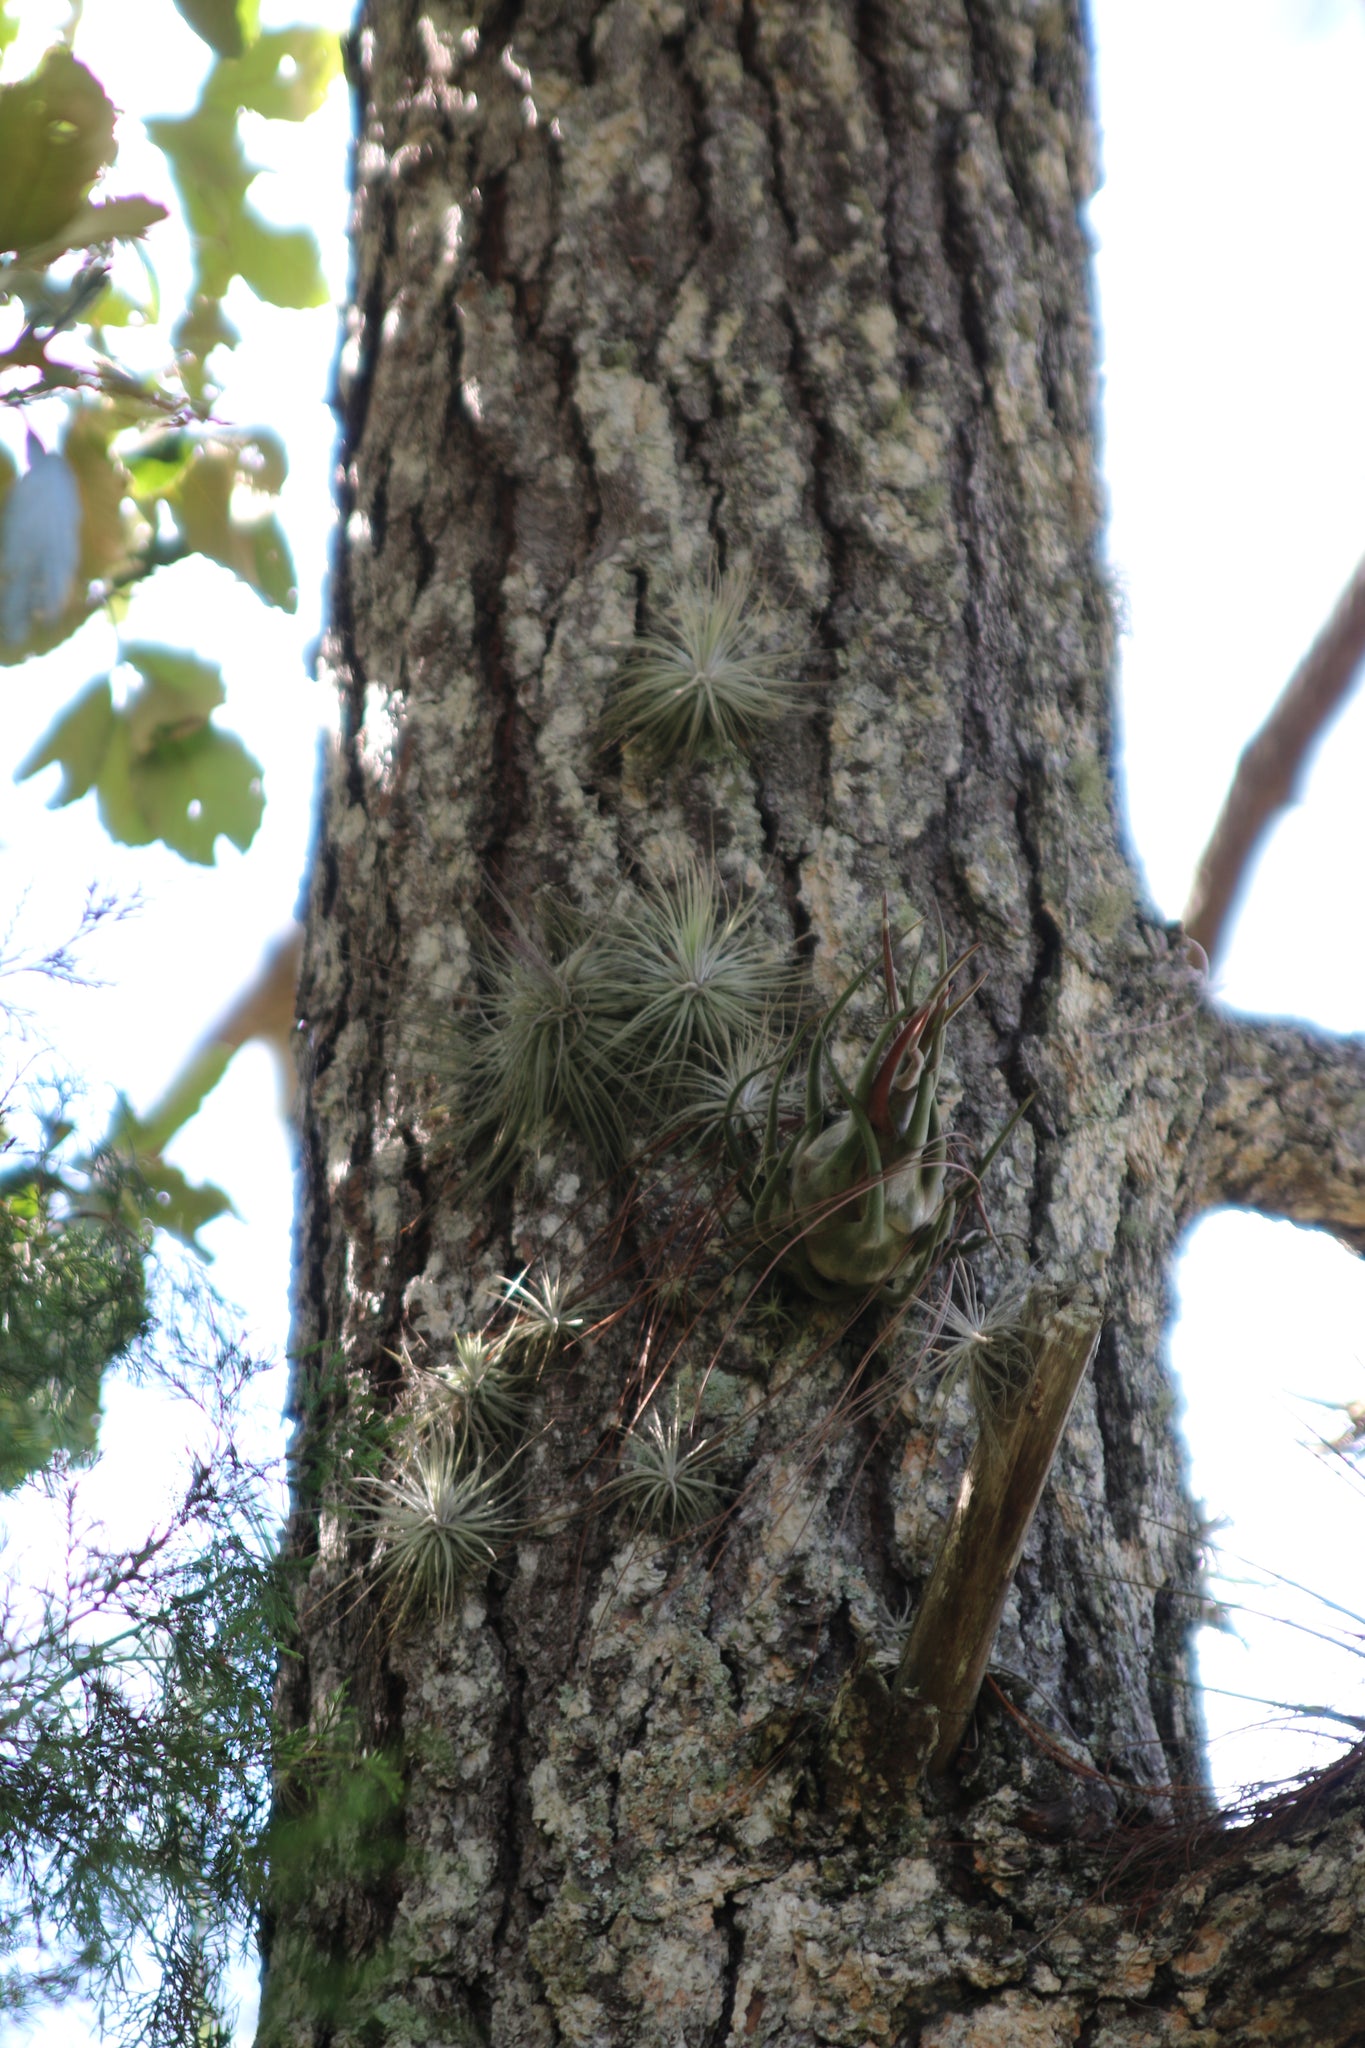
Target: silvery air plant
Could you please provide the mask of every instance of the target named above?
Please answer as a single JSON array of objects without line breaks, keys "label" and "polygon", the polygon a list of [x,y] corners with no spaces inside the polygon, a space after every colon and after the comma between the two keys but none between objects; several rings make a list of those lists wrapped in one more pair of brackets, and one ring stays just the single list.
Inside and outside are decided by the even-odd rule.
[{"label": "silvery air plant", "polygon": [[671,586],[660,631],[637,639],[625,661],[618,691],[605,720],[606,738],[635,746],[650,764],[661,767],[668,760],[691,762],[742,749],[801,700],[804,685],[788,673],[787,651],[767,643],[773,625],[755,599],[747,570],[721,571],[713,561],[700,574],[680,579]]},{"label": "silvery air plant", "polygon": [[830,1036],[867,973],[856,976],[813,1031],[806,1065],[804,1107],[795,1132],[788,1132],[781,1113],[784,1087],[801,1042],[794,1039],[775,1067],[762,1134],[755,1146],[752,1110],[738,1086],[726,1110],[726,1136],[732,1158],[743,1161],[739,1184],[748,1201],[755,1237],[785,1274],[816,1299],[835,1300],[853,1294],[901,1299],[913,1293],[938,1259],[954,1225],[958,1199],[948,1186],[949,1158],[937,1100],[947,1026],[978,985],[954,998],[951,986],[964,961],[948,966],[941,948],[940,972],[926,1000],[916,1005],[900,1000],[888,933],[884,930],[882,951],[888,1013],[851,1086],[842,1079],[830,1052]]},{"label": "silvery air plant", "polygon": [[455,1084],[447,1103],[457,1140],[469,1163],[471,1186],[493,1186],[566,1134],[577,1136],[605,1177],[640,1143],[653,1143],[672,1119],[675,1099],[690,1077],[731,1058],[735,1047],[759,1034],[791,995],[791,970],[755,923],[753,902],[732,909],[712,867],[690,861],[664,881],[649,879],[633,896],[594,918],[547,893],[534,930],[508,913],[508,932],[477,945],[481,983],[471,1007],[452,1025],[443,1078]]}]

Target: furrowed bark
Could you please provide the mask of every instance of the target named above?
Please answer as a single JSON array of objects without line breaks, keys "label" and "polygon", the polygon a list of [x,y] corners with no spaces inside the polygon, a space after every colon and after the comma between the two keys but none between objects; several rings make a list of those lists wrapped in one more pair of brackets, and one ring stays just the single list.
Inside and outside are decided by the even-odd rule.
[{"label": "furrowed bark", "polygon": [[[1231,1184],[1281,1195],[1241,1138],[1277,1090],[1269,1052],[1243,1093],[1180,941],[1144,911],[1114,820],[1109,601],[1099,556],[1085,206],[1094,178],[1081,14],[1024,0],[547,1],[467,13],[440,0],[370,0],[357,35],[356,281],[341,377],[341,516],[328,647],[344,710],[319,836],[300,995],[307,1041],[294,1384],[299,1635],[280,1677],[280,1718],[301,1759],[283,1783],[262,2041],[344,2048],[436,2041],[504,2048],[1036,2043],[1250,2043],[1262,1995],[1292,2040],[1342,2041],[1351,1940],[1332,1891],[1359,1822],[1347,1780],[1311,1863],[1201,1879],[1148,1918],[1096,1894],[1113,1825],[1198,1803],[1203,1764],[1187,1633],[1201,1606],[1197,1538],[1163,1350],[1169,1265],[1183,1222]],[[879,955],[882,901],[989,970],[950,1032],[942,1090],[964,1178],[1022,1106],[986,1181],[973,1270],[988,1298],[1021,1279],[1104,1304],[1104,1324],[1005,1594],[986,1692],[945,1790],[897,1787],[884,1728],[900,1618],[923,1601],[975,1438],[966,1400],[937,1400],[917,1329],[775,1295],[772,1320],[699,1311],[691,1369],[736,1453],[716,1525],[655,1549],[603,1498],[602,1465],[666,1344],[618,1276],[653,1226],[567,1142],[476,1203],[444,1136],[460,1074],[435,1074],[426,1048],[477,985],[479,930],[534,919],[551,886],[590,917],[700,856],[803,971],[812,1012]],[[404,1631],[386,1613],[358,1505],[405,1399],[405,1355],[437,1360],[486,1317],[499,1280],[545,1258],[614,1292],[612,1327],[541,1378],[519,1465],[525,1526],[452,1614]],[[717,560],[751,569],[799,656],[807,702],[744,755],[656,774],[602,737],[625,650],[657,622],[671,580]],[[1286,1091],[1300,1171],[1319,1161],[1309,1064]],[[1218,1899],[1230,1933],[1205,1968],[1200,1900]],[[845,1018],[851,1064],[880,1022],[871,996]],[[1271,1951],[1236,1916],[1272,1907],[1284,1924]]]}]

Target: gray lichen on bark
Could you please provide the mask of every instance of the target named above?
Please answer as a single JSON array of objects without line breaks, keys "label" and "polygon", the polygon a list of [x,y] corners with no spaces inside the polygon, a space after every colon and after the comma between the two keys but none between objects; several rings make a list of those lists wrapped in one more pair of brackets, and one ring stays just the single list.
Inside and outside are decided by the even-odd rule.
[{"label": "gray lichen on bark", "polygon": [[[1099,1897],[1082,1849],[1127,1799],[1202,1779],[1186,1634],[1200,1604],[1196,1535],[1161,1345],[1177,1231],[1227,1197],[1356,1234],[1361,1226],[1358,1053],[1216,1019],[1180,943],[1144,910],[1115,819],[1109,603],[1097,550],[1094,359],[1083,208],[1095,180],[1084,36],[1073,5],[1031,1],[571,0],[484,10],[372,0],[357,31],[356,276],[341,378],[341,511],[328,652],[344,705],[315,864],[302,1000],[310,1052],[298,1262],[299,1483],[290,1542],[308,1573],[280,1707],[287,1725],[323,1722],[341,1689],[360,1746],[400,1758],[406,1788],[392,1856],[376,1874],[279,1895],[262,2025],[269,2041],[709,2042],[1234,2042],[1264,2009],[1283,2012],[1279,2041],[1341,2041],[1353,1923],[1290,1910],[1344,1872],[1358,1814],[1325,1802],[1320,1863],[1282,1871],[1283,1845],[1249,1846],[1143,1919]],[[439,1145],[430,1076],[411,1048],[471,983],[475,924],[554,886],[588,911],[699,851],[760,904],[827,1001],[876,950],[882,896],[943,926],[950,952],[979,941],[990,978],[953,1029],[955,1122],[977,1154],[1027,1102],[988,1183],[994,1278],[1019,1267],[1105,1302],[1105,1325],[1007,1602],[993,1664],[1001,1694],[1049,1734],[1039,1750],[1000,1706],[984,1708],[953,1812],[886,1784],[877,1744],[876,1618],[925,1585],[970,1447],[965,1410],[937,1415],[915,1386],[876,1429],[837,1423],[862,1342],[808,1307],[753,1416],[742,1492],[720,1540],[659,1552],[602,1513],[534,1527],[454,1620],[399,1638],[379,1626],[327,1452],[364,1400],[392,1399],[401,1340],[439,1344],[481,1315],[482,1290],[544,1249],[584,1259],[613,1206],[572,1146],[528,1169],[512,1193],[472,1212]],[[657,622],[670,578],[715,560],[749,567],[803,650],[813,700],[736,760],[653,776],[601,743],[602,716],[633,633]],[[589,1502],[582,1466],[629,1363],[618,1339],[552,1382],[525,1464],[537,1500]],[[1280,1948],[1251,1952],[1242,1914],[1279,1899]],[[321,1981],[345,1984],[339,2008],[319,2017]]]}]

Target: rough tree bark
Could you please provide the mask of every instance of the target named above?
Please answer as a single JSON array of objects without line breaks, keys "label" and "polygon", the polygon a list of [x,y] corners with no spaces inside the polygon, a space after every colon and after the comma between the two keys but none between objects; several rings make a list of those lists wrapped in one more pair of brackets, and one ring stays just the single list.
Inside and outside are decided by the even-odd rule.
[{"label": "rough tree bark", "polygon": [[[1365,1049],[1216,1013],[1180,939],[1143,907],[1115,814],[1110,606],[1098,549],[1093,318],[1083,208],[1095,179],[1085,28],[1074,0],[534,0],[463,11],[440,0],[368,0],[353,49],[359,110],[354,301],[341,375],[341,508],[329,647],[344,711],[317,847],[301,997],[309,1044],[298,1256],[298,1484],[290,1547],[303,1566],[298,1645],[280,1684],[284,1727],[326,1726],[402,1772],[397,1806],[348,1805],[300,1765],[281,1822],[320,1800],[306,1856],[281,1854],[261,2027],[269,2042],[720,2043],[1342,2043],[1364,2039],[1365,1782],[1348,1767],[1288,1817],[1231,1838],[1209,1823],[1138,1896],[1106,1881],[1115,1827],[1189,1814],[1203,1771],[1186,1636],[1200,1609],[1199,1555],[1163,1350],[1172,1251],[1193,1217],[1230,1201],[1365,1240]],[[965,1404],[940,1415],[918,1383],[863,1417],[846,1394],[868,1339],[793,1298],[783,1340],[739,1336],[721,1397],[752,1411],[737,1502],[719,1532],[655,1549],[599,1501],[581,1470],[633,1365],[631,1317],[546,1379],[525,1466],[525,1534],[447,1621],[388,1626],[330,1445],[361,1393],[395,1400],[405,1346],[434,1352],[487,1312],[487,1285],[552,1246],[584,1262],[613,1208],[570,1143],[487,1202],[462,1205],[415,1040],[471,983],[471,919],[531,914],[547,882],[591,912],[692,852],[711,856],[828,1001],[876,950],[882,893],[980,950],[989,977],[951,1031],[953,1125],[976,1156],[1027,1103],[988,1179],[987,1290],[1031,1262],[1065,1296],[1102,1306],[1104,1326],[1022,1554],[967,1747],[942,1781],[887,1767],[878,1626],[926,1586],[973,1438]],[[622,652],[667,588],[710,557],[752,565],[800,652],[811,698],[741,760],[650,774],[600,737]],[[875,1360],[893,1385],[908,1329]]]}]

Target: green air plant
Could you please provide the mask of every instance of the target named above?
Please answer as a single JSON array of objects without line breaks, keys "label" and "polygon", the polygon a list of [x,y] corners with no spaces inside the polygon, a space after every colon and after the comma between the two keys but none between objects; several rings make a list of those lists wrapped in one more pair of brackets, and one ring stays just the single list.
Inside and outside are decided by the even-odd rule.
[{"label": "green air plant", "polygon": [[470,1455],[470,1439],[444,1427],[415,1433],[393,1475],[370,1481],[371,1505],[367,1520],[376,1545],[376,1568],[385,1585],[396,1631],[415,1613],[452,1616],[464,1588],[489,1570],[515,1529],[509,1502],[506,1466],[489,1471],[480,1457]]},{"label": "green air plant", "polygon": [[713,870],[691,862],[666,883],[649,883],[633,913],[619,912],[603,945],[603,1001],[619,1018],[619,1043],[635,1086],[646,1099],[679,1084],[691,1069],[731,1059],[737,1047],[758,1037],[792,992],[792,973],[769,942],[752,926],[753,903],[729,909]]},{"label": "green air plant", "polygon": [[681,1127],[693,1134],[699,1149],[706,1152],[720,1141],[729,1166],[743,1181],[749,1173],[754,1147],[762,1145],[770,1114],[775,1109],[779,1128],[788,1124],[800,1105],[800,1096],[790,1077],[789,1044],[767,1030],[756,1030],[737,1040],[728,1051],[690,1072],[678,1101]]},{"label": "green air plant", "polygon": [[468,1435],[483,1453],[509,1441],[517,1434],[523,1418],[528,1390],[527,1377],[510,1354],[507,1338],[483,1331],[457,1332],[450,1355],[424,1375],[424,1388],[429,1398],[427,1404],[459,1431]]},{"label": "green air plant", "polygon": [[481,990],[470,1015],[457,1027],[455,1055],[449,1062],[460,1087],[453,1122],[474,1181],[488,1187],[505,1178],[556,1131],[570,1130],[582,1138],[600,1169],[609,1170],[621,1156],[626,1134],[619,1087],[619,1019],[605,1006],[604,927],[590,925],[567,906],[551,898],[544,913],[541,935],[535,936],[513,918],[508,936],[487,942],[483,949]]},{"label": "green air plant", "polygon": [[780,718],[799,701],[803,686],[785,674],[785,654],[765,647],[765,616],[754,600],[749,577],[743,570],[719,571],[713,562],[703,575],[675,582],[669,595],[664,631],[637,639],[624,665],[620,688],[605,720],[608,738],[637,745],[649,759],[690,761],[745,746],[762,728]]},{"label": "green air plant", "polygon": [[1003,1288],[989,1305],[984,1304],[970,1269],[959,1259],[954,1265],[950,1289],[934,1311],[935,1323],[929,1342],[930,1357],[946,1394],[965,1376],[971,1403],[983,1435],[993,1440],[1010,1411],[1028,1385],[1035,1365],[1032,1335],[1039,1319],[1028,1276]]},{"label": "green air plant", "polygon": [[[884,928],[883,958],[888,1013],[851,1088],[842,1078],[830,1054],[830,1033],[867,974],[857,975],[813,1031],[807,1063],[804,1114],[795,1132],[785,1138],[781,1116],[782,1088],[801,1041],[792,1041],[773,1080],[766,1123],[756,1160],[732,1107],[726,1118],[731,1151],[747,1162],[740,1184],[749,1197],[754,1233],[788,1275],[818,1300],[879,1293],[898,1300],[911,1295],[936,1262],[956,1220],[957,1199],[948,1187],[949,1154],[936,1100],[947,1025],[975,989],[954,999],[951,986],[962,960],[949,967],[941,949],[939,976],[925,1002],[913,1007],[899,999],[889,937]],[[826,1090],[832,1085],[835,1101],[832,1112]]]},{"label": "green air plant", "polygon": [[605,1490],[609,1498],[626,1506],[637,1528],[647,1528],[664,1537],[673,1537],[715,1516],[723,1502],[722,1490],[709,1473],[721,1451],[717,1439],[695,1437],[693,1428],[685,1422],[677,1404],[667,1421],[654,1409],[636,1421],[627,1434],[620,1468]]},{"label": "green air plant", "polygon": [[539,1373],[555,1353],[585,1336],[603,1317],[602,1305],[576,1291],[576,1282],[554,1265],[546,1265],[533,1280],[529,1266],[516,1276],[499,1276],[500,1304],[513,1311],[513,1320],[500,1337],[507,1350],[520,1353],[533,1373]]},{"label": "green air plant", "polygon": [[493,1187],[556,1135],[577,1134],[604,1175],[621,1164],[633,1132],[654,1140],[671,1120],[679,1087],[700,1065],[730,1059],[736,1046],[755,1038],[780,1014],[793,989],[793,972],[753,924],[753,904],[730,908],[712,868],[691,861],[667,883],[648,882],[639,895],[592,920],[551,897],[535,934],[509,914],[509,934],[480,946],[479,994],[455,1024],[437,1072],[456,1088],[450,1119],[474,1187]]}]

